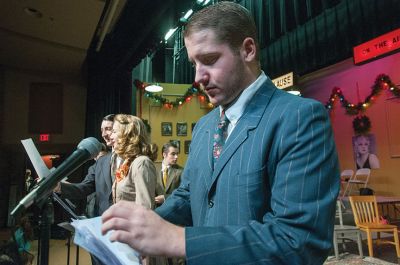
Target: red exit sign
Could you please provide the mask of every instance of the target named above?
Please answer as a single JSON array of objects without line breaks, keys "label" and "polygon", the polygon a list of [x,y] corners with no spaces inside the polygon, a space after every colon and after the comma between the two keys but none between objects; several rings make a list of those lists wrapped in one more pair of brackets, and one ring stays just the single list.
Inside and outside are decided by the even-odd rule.
[{"label": "red exit sign", "polygon": [[392,52],[400,48],[400,29],[398,29],[393,31],[386,34],[380,36],[369,41],[354,47],[353,50],[354,63],[357,64],[364,62],[368,60],[373,59],[381,55]]},{"label": "red exit sign", "polygon": [[48,134],[40,134],[39,138],[40,142],[49,142],[50,140],[50,135]]}]

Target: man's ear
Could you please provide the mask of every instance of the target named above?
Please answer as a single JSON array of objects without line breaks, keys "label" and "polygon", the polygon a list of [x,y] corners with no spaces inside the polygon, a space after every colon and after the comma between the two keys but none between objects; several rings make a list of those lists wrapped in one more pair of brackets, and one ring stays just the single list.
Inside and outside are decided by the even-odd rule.
[{"label": "man's ear", "polygon": [[255,42],[253,38],[248,37],[246,38],[245,38],[242,44],[242,47],[241,52],[244,60],[248,62],[255,60],[257,51]]}]

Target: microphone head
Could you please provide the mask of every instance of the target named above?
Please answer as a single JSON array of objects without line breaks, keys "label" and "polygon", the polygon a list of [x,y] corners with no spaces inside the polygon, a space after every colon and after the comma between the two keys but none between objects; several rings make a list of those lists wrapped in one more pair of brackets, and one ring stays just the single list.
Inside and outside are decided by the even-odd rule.
[{"label": "microphone head", "polygon": [[100,152],[102,148],[102,147],[101,143],[95,138],[93,137],[89,137],[84,139],[79,143],[77,148],[79,149],[83,149],[90,153],[91,157],[91,158],[95,158]]}]

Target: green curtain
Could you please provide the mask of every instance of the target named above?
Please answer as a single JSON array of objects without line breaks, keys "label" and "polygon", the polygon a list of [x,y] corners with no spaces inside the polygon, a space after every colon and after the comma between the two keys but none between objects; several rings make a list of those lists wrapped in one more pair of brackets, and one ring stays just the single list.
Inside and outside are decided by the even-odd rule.
[{"label": "green curtain", "polygon": [[[400,0],[394,0],[257,0],[242,0],[237,2],[246,7],[253,15],[259,31],[259,39],[261,50],[261,61],[263,70],[273,78],[291,71],[298,75],[302,75],[330,65],[351,57],[353,47],[359,44],[391,31],[400,27]],[[194,69],[180,60],[185,60],[185,56],[181,56],[179,63],[180,67],[176,72],[176,79],[181,83],[191,83],[194,75],[188,74]],[[180,54],[185,54],[184,48]]]}]

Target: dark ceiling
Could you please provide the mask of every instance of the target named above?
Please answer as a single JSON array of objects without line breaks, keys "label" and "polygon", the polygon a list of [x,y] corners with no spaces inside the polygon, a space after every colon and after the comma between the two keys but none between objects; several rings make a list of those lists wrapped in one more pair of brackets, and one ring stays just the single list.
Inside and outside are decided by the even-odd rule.
[{"label": "dark ceiling", "polygon": [[[193,6],[194,0],[136,0],[134,1],[127,1],[124,9],[112,32],[108,34],[104,41],[100,52],[96,52],[93,45],[88,54],[88,58],[98,66],[100,65],[109,71],[113,71],[125,69],[131,69],[139,63],[147,55],[155,51],[169,28],[176,26],[182,14]],[[98,43],[95,38],[92,43]]]}]

